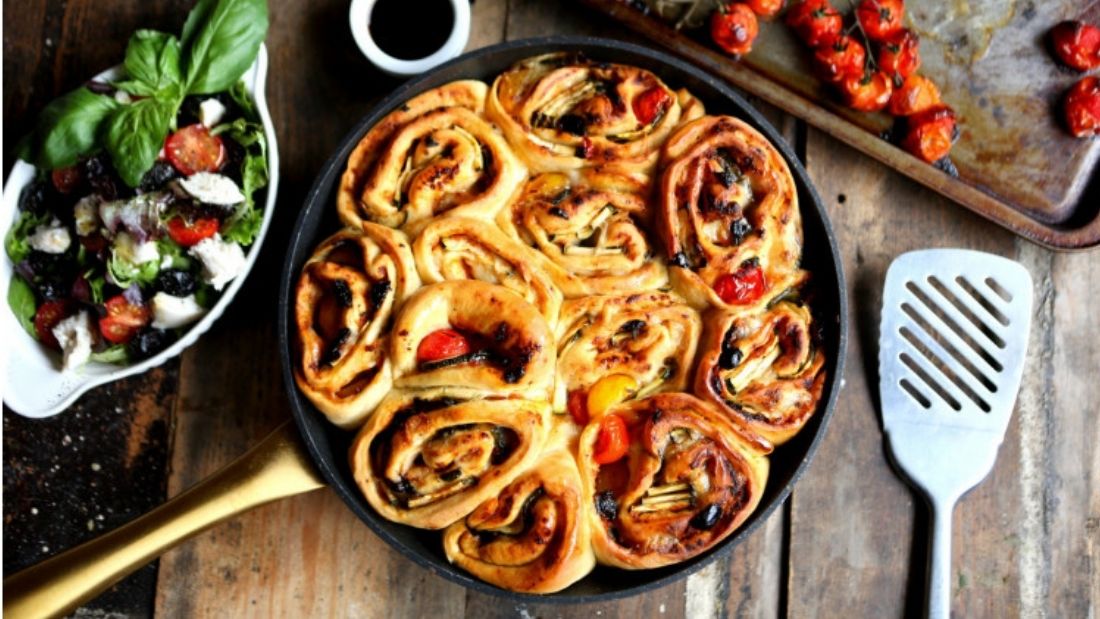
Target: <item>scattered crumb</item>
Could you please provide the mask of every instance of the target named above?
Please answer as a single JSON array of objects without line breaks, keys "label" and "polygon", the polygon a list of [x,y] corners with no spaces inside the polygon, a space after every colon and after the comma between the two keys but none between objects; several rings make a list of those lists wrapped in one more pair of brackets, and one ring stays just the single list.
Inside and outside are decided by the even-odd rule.
[{"label": "scattered crumb", "polygon": [[90,466],[93,471],[100,471],[102,467],[99,463],[93,462]]}]

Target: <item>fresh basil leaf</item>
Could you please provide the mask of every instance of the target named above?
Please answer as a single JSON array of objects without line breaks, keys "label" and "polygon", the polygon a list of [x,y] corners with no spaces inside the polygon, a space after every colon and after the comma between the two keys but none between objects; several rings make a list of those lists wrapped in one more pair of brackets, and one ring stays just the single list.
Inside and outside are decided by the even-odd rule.
[{"label": "fresh basil leaf", "polygon": [[179,40],[173,35],[153,30],[142,30],[135,31],[128,43],[124,65],[131,80],[145,84],[151,89],[152,93],[131,93],[147,96],[154,93],[165,98],[175,98],[181,95],[183,78],[180,64],[181,48]]},{"label": "fresh basil leaf", "polygon": [[128,94],[143,97],[148,97],[155,96],[157,92],[153,86],[143,81],[132,79],[127,79],[111,83],[115,88]]},{"label": "fresh basil leaf", "polygon": [[98,149],[98,141],[104,121],[122,105],[112,98],[96,94],[85,88],[80,88],[53,101],[43,109],[36,121],[34,129],[16,145],[16,156],[40,168],[49,170],[74,165],[80,157]]},{"label": "fresh basil leaf", "polygon": [[21,211],[17,220],[5,237],[5,250],[12,261],[17,263],[27,258],[32,250],[29,244],[28,237],[33,234],[39,225],[44,225],[50,222],[52,217],[49,213],[35,214],[28,211]]},{"label": "fresh basil leaf", "polygon": [[182,32],[186,70],[186,94],[210,94],[228,89],[239,80],[256,58],[260,45],[266,36],[269,20],[266,0],[200,0],[189,15]]},{"label": "fresh basil leaf", "polygon": [[34,325],[34,317],[37,309],[33,290],[30,285],[19,276],[15,275],[11,279],[7,296],[8,303],[24,330],[37,340],[37,335]]},{"label": "fresh basil leaf", "polygon": [[94,352],[90,355],[89,359],[96,362],[117,364],[127,364],[129,361],[129,354],[125,344],[117,344],[98,352]]},{"label": "fresh basil leaf", "polygon": [[176,104],[159,100],[155,98],[148,98],[121,107],[107,122],[105,144],[120,177],[131,187],[138,187],[144,174],[152,167],[169,131],[176,109]]}]

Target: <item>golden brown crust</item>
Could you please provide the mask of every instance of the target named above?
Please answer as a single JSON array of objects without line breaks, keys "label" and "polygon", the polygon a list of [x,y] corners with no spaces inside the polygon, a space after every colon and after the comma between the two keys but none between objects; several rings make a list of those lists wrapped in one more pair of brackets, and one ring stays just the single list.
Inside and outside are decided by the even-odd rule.
[{"label": "golden brown crust", "polygon": [[562,293],[531,257],[531,252],[504,234],[494,224],[468,218],[444,217],[428,223],[414,242],[414,254],[419,271],[425,283],[474,279],[500,285],[514,291],[539,310],[551,328],[556,324],[562,301]]},{"label": "golden brown crust", "polygon": [[601,378],[613,374],[623,374],[632,377],[638,386],[637,395],[641,397],[658,392],[687,390],[696,349],[702,329],[702,322],[698,312],[673,295],[658,291],[610,296],[596,296],[567,301],[564,305],[556,336],[558,346],[554,406],[555,411],[565,410],[568,394],[577,391],[586,391]]},{"label": "golden brown crust", "polygon": [[[547,401],[553,382],[553,339],[547,323],[537,309],[505,287],[474,280],[444,282],[423,287],[407,301],[396,317],[391,338],[391,354],[395,386],[408,389],[447,388],[455,393],[504,395]],[[453,329],[467,334],[485,347],[485,358],[456,364],[430,367],[418,362],[417,353],[422,338],[440,329]]]},{"label": "golden brown crust", "polygon": [[537,459],[546,441],[549,425],[549,407],[543,403],[514,399],[462,401],[447,397],[438,391],[398,392],[388,395],[357,436],[350,451],[349,458],[354,478],[370,504],[386,519],[420,528],[441,529],[469,514],[477,505],[496,494]]},{"label": "golden brown crust", "polygon": [[531,468],[513,481],[497,495],[482,503],[464,519],[454,523],[444,533],[443,546],[449,560],[482,580],[508,590],[532,593],[550,593],[562,590],[587,575],[595,567],[595,557],[591,544],[590,524],[583,509],[583,489],[575,459],[568,448],[549,448]]},{"label": "golden brown crust", "polygon": [[[796,186],[784,159],[765,137],[745,123],[729,116],[707,116],[681,126],[669,139],[661,153],[664,170],[660,184],[660,213],[657,220],[665,245],[673,287],[700,310],[710,306],[746,311],[765,307],[770,300],[805,282],[806,273],[800,269],[802,232]],[[732,274],[756,260],[763,271],[766,290],[758,299],[746,304],[728,304],[713,290],[719,278]]]},{"label": "golden brown crust", "polygon": [[343,223],[354,226],[364,220],[402,228],[414,236],[421,221],[442,213],[491,219],[512,195],[525,177],[526,171],[503,138],[481,117],[486,87],[482,82],[468,80],[451,83],[423,93],[388,115],[365,135],[350,156],[338,191],[337,208]]},{"label": "golden brown crust", "polygon": [[766,483],[768,471],[767,444],[729,423],[720,413],[692,395],[678,393],[665,393],[619,405],[608,412],[624,419],[632,440],[627,455],[618,461],[600,466],[594,459],[595,445],[600,432],[600,420],[593,420],[580,435],[578,460],[587,501],[586,509],[592,525],[593,545],[599,562],[626,569],[655,568],[683,561],[708,550],[730,535],[756,508]]},{"label": "golden brown crust", "polygon": [[388,327],[394,308],[419,287],[420,282],[407,239],[401,232],[366,222],[359,230],[347,228],[326,239],[303,266],[296,290],[295,313],[300,360],[295,369],[295,379],[300,389],[334,424],[350,429],[358,427],[392,386],[391,368],[387,351]]},{"label": "golden brown crust", "polygon": [[498,215],[497,222],[501,229],[527,247],[535,250],[540,267],[550,275],[567,298],[601,294],[655,290],[668,284],[667,268],[653,243],[652,216],[646,201],[645,179],[596,169],[573,173],[545,173],[531,179],[513,201]]},{"label": "golden brown crust", "polygon": [[734,420],[776,445],[786,442],[800,430],[814,413],[821,397],[825,376],[825,354],[814,340],[812,316],[806,307],[787,301],[780,301],[762,313],[748,315],[716,311],[707,317],[707,326],[695,379],[695,393],[720,407]]},{"label": "golden brown crust", "polygon": [[[682,122],[703,114],[702,104],[685,90],[674,92],[652,73],[636,67],[591,61],[578,54],[553,53],[520,61],[496,78],[490,90],[486,104],[486,115],[498,125],[523,159],[536,172],[559,171],[594,166],[611,166],[625,171],[649,173],[656,164],[660,147],[671,131]],[[655,88],[665,94],[664,110],[648,122],[641,122],[635,112],[635,100]]]}]

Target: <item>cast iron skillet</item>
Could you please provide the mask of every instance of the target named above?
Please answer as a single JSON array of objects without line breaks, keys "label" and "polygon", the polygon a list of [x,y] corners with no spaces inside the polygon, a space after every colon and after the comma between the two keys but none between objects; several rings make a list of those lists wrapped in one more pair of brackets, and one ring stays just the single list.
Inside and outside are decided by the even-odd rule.
[{"label": "cast iron skillet", "polygon": [[[794,484],[809,465],[835,407],[847,344],[847,309],[841,261],[824,208],[802,165],[775,129],[738,94],[722,82],[666,54],[624,42],[592,37],[552,37],[509,42],[473,51],[399,87],[379,104],[351,131],[318,175],[295,225],[281,279],[278,328],[284,380],[295,420],[309,451],[325,479],[350,508],[380,537],[412,561],[460,585],[520,602],[549,602],[572,603],[604,601],[629,596],[668,584],[693,573],[753,533],[789,495]],[[341,227],[335,213],[336,188],[349,155],[364,133],[386,114],[420,92],[460,79],[474,78],[489,82],[513,63],[528,57],[556,51],[581,52],[593,59],[639,66],[655,73],[674,89],[686,87],[704,102],[708,113],[738,116],[764,134],[786,159],[798,189],[805,239],[803,266],[813,272],[814,314],[822,330],[827,357],[825,386],[819,409],[797,436],[772,454],[770,476],[758,509],[735,533],[708,552],[679,564],[654,570],[626,571],[599,566],[587,577],[558,594],[542,596],[505,591],[470,576],[446,560],[438,531],[423,531],[384,520],[369,505],[354,482],[347,455],[354,434],[331,425],[296,388],[293,372],[295,366],[293,296],[300,269],[318,243]]]}]

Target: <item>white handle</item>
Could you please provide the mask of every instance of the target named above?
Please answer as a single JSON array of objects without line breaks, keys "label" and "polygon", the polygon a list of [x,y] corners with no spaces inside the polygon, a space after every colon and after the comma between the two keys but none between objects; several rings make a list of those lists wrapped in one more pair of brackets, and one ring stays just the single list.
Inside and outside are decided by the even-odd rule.
[{"label": "white handle", "polygon": [[930,501],[931,511],[931,526],[929,546],[929,557],[927,581],[927,597],[926,604],[927,616],[931,619],[950,619],[951,573],[952,556],[951,552],[953,511],[955,504],[955,498],[945,501]]}]

